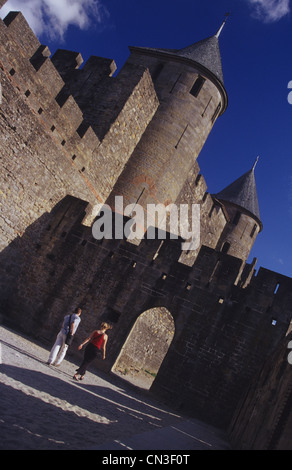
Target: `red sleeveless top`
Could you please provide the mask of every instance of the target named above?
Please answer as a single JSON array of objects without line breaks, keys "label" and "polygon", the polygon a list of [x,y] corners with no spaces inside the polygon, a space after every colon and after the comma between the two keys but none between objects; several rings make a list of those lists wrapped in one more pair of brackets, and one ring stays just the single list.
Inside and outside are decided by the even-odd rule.
[{"label": "red sleeveless top", "polygon": [[101,349],[102,346],[104,341],[104,334],[100,334],[96,331],[95,331],[91,340],[91,343],[96,347],[99,349]]}]

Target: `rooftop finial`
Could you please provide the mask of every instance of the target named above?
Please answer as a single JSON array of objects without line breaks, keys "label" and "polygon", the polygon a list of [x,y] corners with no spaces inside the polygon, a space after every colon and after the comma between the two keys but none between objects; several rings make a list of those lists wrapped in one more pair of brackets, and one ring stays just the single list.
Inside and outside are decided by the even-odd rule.
[{"label": "rooftop finial", "polygon": [[224,27],[227,20],[230,15],[230,13],[229,12],[225,14],[225,18],[222,24],[217,32],[215,36],[216,36],[218,39]]},{"label": "rooftop finial", "polygon": [[260,156],[259,155],[256,159],[254,164],[252,168],[252,171],[254,171],[257,164],[259,160]]}]

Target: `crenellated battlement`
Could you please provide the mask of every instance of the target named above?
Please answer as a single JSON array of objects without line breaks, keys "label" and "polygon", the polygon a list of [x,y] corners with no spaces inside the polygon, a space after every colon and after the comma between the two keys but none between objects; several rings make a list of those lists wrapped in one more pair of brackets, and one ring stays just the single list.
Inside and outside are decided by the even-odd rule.
[{"label": "crenellated battlement", "polygon": [[[96,129],[99,114],[91,114],[82,106],[86,93],[91,94],[98,81],[103,80],[106,68],[111,75],[115,68],[110,60],[91,57],[84,66],[76,83],[76,75],[71,78],[72,91],[60,75],[67,79],[70,69],[77,73],[82,60],[80,54],[58,52],[50,59],[50,50],[38,41],[20,12],[12,12],[0,23],[2,110],[10,118],[3,123],[15,130],[13,147],[15,156],[20,153],[24,165],[32,178],[39,181],[35,184],[40,187],[43,182],[51,180],[44,191],[47,195],[44,199],[38,197],[35,201],[35,216],[30,212],[29,218],[38,217],[45,211],[50,211],[58,201],[68,193],[85,200],[94,205],[105,201],[110,193],[119,175],[158,105],[151,78],[146,69],[139,70],[132,79],[124,72],[111,89],[111,95],[116,90],[116,98],[110,98],[118,101],[123,89],[123,98],[114,116],[109,115],[106,121],[104,112],[111,113],[110,102],[105,100],[100,107],[103,111],[103,124],[102,140],[98,136]],[[11,222],[17,233],[24,230],[28,223],[20,220]],[[83,101],[77,102],[71,91],[75,93],[76,89],[84,92]],[[23,193],[19,203],[24,211],[30,204],[25,201],[26,193]],[[6,139],[2,144],[2,150],[11,156],[12,149],[4,149],[11,143]],[[8,213],[14,212],[7,205],[7,219],[12,218]],[[25,187],[25,178],[22,177],[21,185]],[[35,154],[32,168],[31,154]],[[10,234],[8,240],[12,240],[14,235]],[[42,141],[37,137],[43,135]],[[135,124],[135,135],[132,133]],[[29,183],[30,191],[33,186]]]},{"label": "crenellated battlement", "polygon": [[[133,48],[129,59],[117,74],[113,59],[91,56],[84,65],[81,53],[59,49],[52,57],[49,48],[39,42],[20,12],[11,12],[0,24],[0,81],[2,93],[0,108],[1,187],[0,260],[1,313],[8,325],[34,335],[44,342],[52,342],[64,314],[79,306],[86,312],[76,335],[83,338],[102,320],[112,322],[114,330],[103,367],[108,371],[112,369],[136,321],[142,313],[154,309],[157,315],[167,308],[175,333],[151,390],[179,410],[221,426],[227,426],[243,392],[271,353],[284,339],[292,317],[292,279],[260,267],[256,274],[256,258],[248,265],[246,260],[261,226],[260,218],[240,201],[241,205],[210,194],[196,159],[216,120],[227,104],[227,96],[220,80],[220,63],[216,36],[203,42],[215,60],[205,63],[206,57],[198,57],[196,44],[181,51]],[[94,239],[91,227],[102,203],[112,204],[116,195],[123,196],[124,204],[133,203],[146,207],[148,203],[200,204],[201,240],[197,250],[182,251],[182,239],[173,240],[167,231],[164,238],[144,239],[137,245],[126,239]],[[253,172],[248,172],[240,181],[252,183]],[[122,213],[124,223],[129,221]]]},{"label": "crenellated battlement", "polygon": [[73,51],[59,49],[56,51],[51,60],[61,76],[65,78],[67,74],[71,74],[75,71],[78,70],[83,63],[83,59],[81,54]]},{"label": "crenellated battlement", "polygon": [[23,57],[30,58],[34,55],[41,45],[38,39],[33,32],[29,26],[27,22],[21,12],[11,11],[2,22],[8,29],[10,39],[17,42],[19,47],[19,51]]},{"label": "crenellated battlement", "polygon": [[[50,342],[64,311],[67,307],[69,299],[82,306],[86,313],[78,332],[80,338],[87,335],[96,319],[105,318],[113,324],[118,333],[111,343],[105,368],[110,371],[132,325],[142,312],[151,308],[166,307],[174,318],[176,337],[153,385],[153,391],[175,406],[179,403],[188,412],[203,413],[204,417],[214,423],[227,423],[242,392],[241,380],[247,381],[254,376],[265,359],[274,349],[287,332],[292,314],[291,303],[292,280],[261,268],[243,288],[235,284],[242,260],[203,245],[192,267],[180,262],[181,252],[181,240],[164,239],[142,240],[139,247],[125,240],[97,240],[93,238],[91,228],[82,224],[86,209],[86,202],[67,196],[51,213],[47,214],[40,234],[37,223],[28,228],[25,234],[2,254],[2,267],[5,263],[5,258],[9,257],[10,273],[14,270],[11,253],[17,254],[15,267],[18,271],[18,288],[22,298],[21,306],[14,295],[14,302],[10,304],[10,322],[17,318],[18,326],[33,331],[40,338]],[[179,387],[165,387],[168,383],[180,382],[182,363],[184,372],[188,374],[188,384],[183,393]],[[219,374],[223,374],[224,380],[217,382],[218,400],[212,397],[213,382]],[[18,259],[22,259],[24,269],[20,269]],[[28,262],[23,255],[27,251]],[[202,368],[208,371],[207,375],[202,372]],[[202,396],[209,397],[206,403]]]}]

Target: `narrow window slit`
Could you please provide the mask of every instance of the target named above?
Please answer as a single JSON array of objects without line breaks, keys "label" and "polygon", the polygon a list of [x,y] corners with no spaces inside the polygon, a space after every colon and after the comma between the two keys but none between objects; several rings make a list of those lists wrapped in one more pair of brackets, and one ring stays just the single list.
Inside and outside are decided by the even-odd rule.
[{"label": "narrow window slit", "polygon": [[183,139],[184,135],[186,132],[188,128],[189,124],[187,124],[184,130],[177,143],[175,147],[177,149],[182,139]]},{"label": "narrow window slit", "polygon": [[182,74],[180,74],[174,83],[170,91],[170,93],[172,93],[176,85],[180,79],[180,78]]},{"label": "narrow window slit", "polygon": [[216,109],[212,117],[211,122],[214,123],[221,109],[221,104],[220,102]]},{"label": "narrow window slit", "polygon": [[190,95],[191,93],[194,97],[198,97],[198,96],[205,82],[205,79],[201,76],[199,76],[196,80],[193,86],[190,91]]},{"label": "narrow window slit", "polygon": [[212,97],[211,97],[208,102],[202,114],[202,117],[204,117],[209,106],[212,100]]}]

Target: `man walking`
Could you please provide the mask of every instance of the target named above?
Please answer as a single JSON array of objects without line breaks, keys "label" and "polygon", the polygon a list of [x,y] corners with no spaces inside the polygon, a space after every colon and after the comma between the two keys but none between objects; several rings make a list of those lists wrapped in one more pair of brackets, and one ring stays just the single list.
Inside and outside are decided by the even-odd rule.
[{"label": "man walking", "polygon": [[65,357],[68,348],[68,344],[66,344],[67,335],[70,333],[71,336],[74,336],[79,325],[81,320],[80,316],[82,312],[81,308],[77,308],[74,314],[70,315],[65,315],[62,327],[58,334],[54,345],[51,350],[47,364],[52,365],[59,366]]}]

